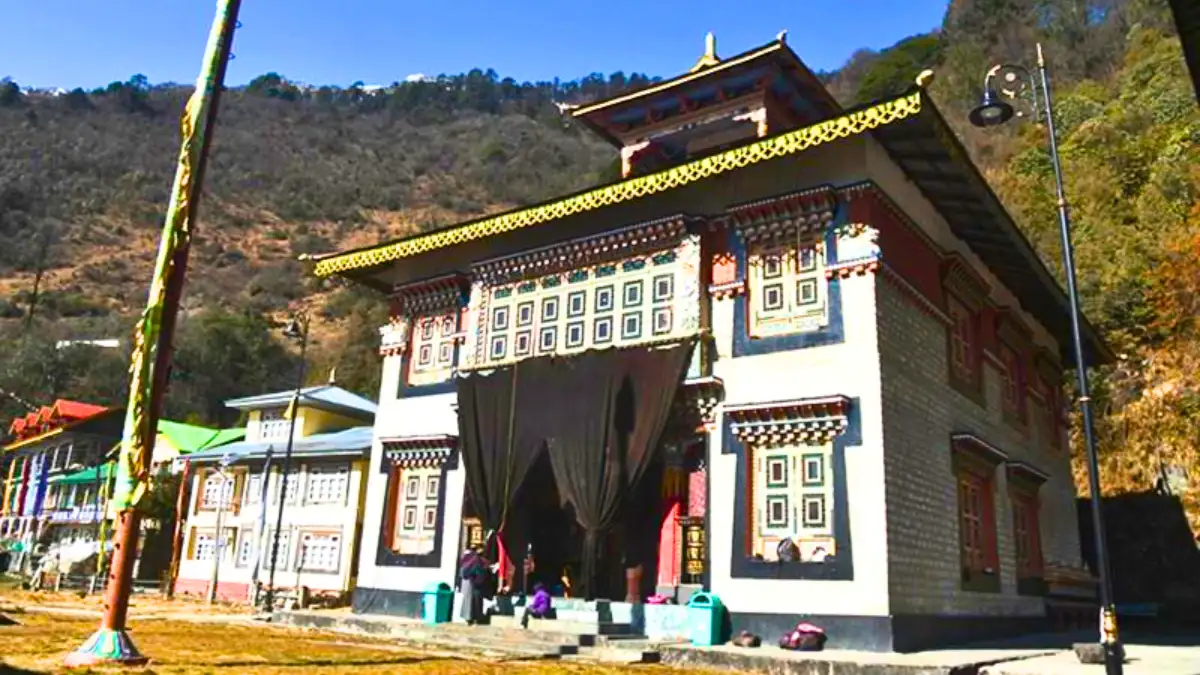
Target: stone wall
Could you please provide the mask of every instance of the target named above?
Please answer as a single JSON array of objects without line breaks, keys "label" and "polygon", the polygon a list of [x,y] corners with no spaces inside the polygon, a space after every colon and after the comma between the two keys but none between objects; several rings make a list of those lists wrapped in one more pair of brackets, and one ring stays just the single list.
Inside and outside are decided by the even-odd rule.
[{"label": "stone wall", "polygon": [[882,371],[884,458],[886,473],[889,590],[894,614],[1011,615],[1037,615],[1045,612],[1042,598],[1017,595],[1011,513],[1004,470],[996,470],[994,492],[1001,593],[962,591],[956,482],[951,469],[951,433],[971,433],[1008,454],[1012,460],[1026,462],[1051,476],[1040,490],[1041,539],[1045,563],[1080,566],[1079,534],[1076,525],[1075,494],[1068,453],[1051,449],[1046,440],[1019,430],[1002,419],[999,374],[990,354],[983,359],[985,408],[948,385],[947,324],[932,312],[921,308],[893,275],[879,274],[876,298],[880,360]]}]

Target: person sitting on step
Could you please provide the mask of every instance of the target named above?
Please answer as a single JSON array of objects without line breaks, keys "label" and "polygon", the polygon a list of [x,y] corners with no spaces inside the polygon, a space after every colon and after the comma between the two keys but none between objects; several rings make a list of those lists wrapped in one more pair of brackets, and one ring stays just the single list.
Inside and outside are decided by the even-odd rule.
[{"label": "person sitting on step", "polygon": [[552,605],[551,595],[542,583],[539,582],[534,585],[534,593],[531,599],[526,606],[523,614],[521,623],[523,628],[527,628],[529,619],[534,618],[542,619],[548,617],[550,613]]}]

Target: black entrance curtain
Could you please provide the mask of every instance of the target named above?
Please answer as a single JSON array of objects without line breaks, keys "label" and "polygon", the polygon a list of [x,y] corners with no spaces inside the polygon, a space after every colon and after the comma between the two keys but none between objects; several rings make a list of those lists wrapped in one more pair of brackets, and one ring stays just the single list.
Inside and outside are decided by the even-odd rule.
[{"label": "black entrance curtain", "polygon": [[[537,402],[528,399],[538,391],[522,380],[535,375],[523,362],[512,366],[485,373],[477,372],[457,378],[457,388],[460,452],[464,465],[467,493],[486,533],[503,536],[507,516],[516,494],[545,443],[536,418],[530,418],[530,408],[536,409]],[[505,546],[510,543],[508,537],[504,537]],[[489,536],[489,545],[495,540]]]},{"label": "black entrance curtain", "polygon": [[688,362],[693,342],[689,341],[662,347],[637,347],[588,352],[566,359],[555,359],[541,383],[558,392],[557,396],[544,396],[545,405],[540,411],[550,432],[545,440],[557,485],[565,501],[571,502],[584,535],[578,595],[590,599],[595,597],[597,564],[603,539],[621,509],[626,494],[635,487],[652,459]]}]

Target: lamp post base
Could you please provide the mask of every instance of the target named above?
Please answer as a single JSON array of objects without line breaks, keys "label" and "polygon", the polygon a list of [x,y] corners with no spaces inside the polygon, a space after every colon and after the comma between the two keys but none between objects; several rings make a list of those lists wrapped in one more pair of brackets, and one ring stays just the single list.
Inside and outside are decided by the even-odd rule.
[{"label": "lamp post base", "polygon": [[1080,664],[1106,665],[1106,672],[1120,672],[1111,669],[1124,663],[1125,655],[1123,646],[1119,643],[1095,643],[1078,643],[1072,646]]},{"label": "lamp post base", "polygon": [[141,654],[125,631],[102,628],[94,633],[76,650],[67,656],[64,663],[68,668],[95,666],[142,666],[147,664],[149,659]]}]

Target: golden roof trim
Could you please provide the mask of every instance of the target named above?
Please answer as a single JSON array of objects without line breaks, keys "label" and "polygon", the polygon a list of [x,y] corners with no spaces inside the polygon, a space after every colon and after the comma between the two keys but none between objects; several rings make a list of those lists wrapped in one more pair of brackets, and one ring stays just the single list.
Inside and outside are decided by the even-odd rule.
[{"label": "golden roof trim", "polygon": [[314,272],[319,277],[371,267],[453,245],[477,240],[662,192],[764,161],[801,152],[815,146],[860,134],[920,113],[922,106],[922,91],[914,91],[899,97],[776,136],[757,141],[655,173],[603,186],[560,200],[358,251],[331,255],[318,259]]}]

